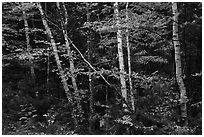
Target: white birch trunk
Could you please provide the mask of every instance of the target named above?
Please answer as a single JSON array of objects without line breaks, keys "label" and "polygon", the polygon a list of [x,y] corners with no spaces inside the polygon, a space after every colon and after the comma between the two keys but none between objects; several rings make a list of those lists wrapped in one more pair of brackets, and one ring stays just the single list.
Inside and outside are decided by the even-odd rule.
[{"label": "white birch trunk", "polygon": [[184,84],[184,82],[182,76],[182,71],[181,58],[180,43],[179,39],[178,20],[179,11],[178,13],[177,3],[175,2],[174,1],[172,5],[173,17],[173,41],[175,52],[175,57],[176,73],[176,79],[179,86],[180,92],[180,97],[181,113],[181,117],[185,125],[187,125],[187,103],[186,88]]},{"label": "white birch trunk", "polygon": [[[65,44],[67,49],[67,53],[69,58],[69,63],[70,67],[71,77],[73,88],[76,96],[75,100],[76,98],[77,105],[78,114],[83,112],[82,111],[82,110],[80,102],[80,98],[77,84],[76,79],[76,77],[74,73],[75,71],[74,61],[73,58],[70,46],[70,43],[68,38],[67,29],[66,31],[65,26],[67,26],[68,22],[68,16],[66,8],[64,3],[62,3],[63,8],[65,15],[65,19],[64,23],[62,18],[61,21],[61,25],[63,33],[64,38],[65,40]],[[74,113],[75,123],[76,128],[75,128],[78,133],[80,129],[79,130],[79,126],[78,124],[76,115],[77,113]],[[58,1],[56,4],[60,12],[60,5]],[[80,114],[79,116],[81,116]]]},{"label": "white birch trunk", "polygon": [[[127,25],[126,32],[126,41],[127,47],[128,61],[128,72],[129,72],[128,76],[129,80],[130,92],[130,98],[131,102],[132,110],[135,111],[135,106],[134,102],[136,102],[134,100],[133,89],[131,75],[131,61],[130,50],[129,35],[129,29]],[[126,4],[126,23],[128,24],[129,17],[128,14],[128,1]]]},{"label": "white birch trunk", "polygon": [[125,77],[124,73],[125,75],[124,64],[123,52],[122,45],[122,31],[120,27],[120,20],[118,6],[118,2],[115,2],[114,6],[115,10],[114,13],[115,11],[116,19],[116,27],[118,28],[117,33],[117,39],[118,45],[117,43],[118,51],[119,61],[120,75],[121,89],[122,95],[127,102],[127,97],[126,82]]},{"label": "white birch trunk", "polygon": [[59,57],[57,50],[57,47],[54,39],[50,29],[46,20],[44,16],[44,13],[42,7],[40,3],[37,3],[37,7],[39,10],[42,17],[42,21],[44,26],[46,30],[46,32],[48,36],[50,39],[54,54],[55,59],[57,64],[58,70],[60,74],[60,75],[63,85],[67,98],[70,103],[74,103],[73,102],[72,96],[69,90],[65,75],[64,76],[64,71],[63,71],[61,63]]}]

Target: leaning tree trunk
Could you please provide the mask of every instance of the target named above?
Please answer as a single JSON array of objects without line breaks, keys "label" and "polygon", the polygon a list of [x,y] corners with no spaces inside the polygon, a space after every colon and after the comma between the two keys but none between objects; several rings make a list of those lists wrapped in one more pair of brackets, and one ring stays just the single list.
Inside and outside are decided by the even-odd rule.
[{"label": "leaning tree trunk", "polygon": [[181,114],[181,119],[185,126],[188,122],[187,119],[187,102],[186,89],[182,76],[182,71],[181,58],[180,43],[179,39],[178,22],[178,17],[179,13],[178,12],[177,3],[175,2],[174,1],[172,5],[173,17],[173,41],[175,53],[175,57],[176,73],[176,78],[180,91],[180,98]]},{"label": "leaning tree trunk", "polygon": [[[76,79],[76,77],[74,73],[75,71],[74,61],[73,58],[70,46],[70,43],[68,38],[68,34],[66,28],[66,27],[68,24],[68,16],[66,8],[64,3],[62,3],[63,8],[65,16],[65,20],[64,22],[62,17],[61,20],[61,25],[63,33],[64,38],[65,40],[65,44],[66,46],[69,59],[70,70],[71,74],[72,83],[76,98],[77,106],[78,115],[76,115],[73,117],[80,118],[75,116],[81,116],[82,110],[80,102],[80,98],[77,84]],[[62,14],[59,2],[56,3],[56,4],[61,15],[62,15]],[[78,132],[80,132],[80,130],[78,126],[76,128],[77,133]],[[75,114],[77,114],[76,112]]]},{"label": "leaning tree trunk", "polygon": [[76,95],[77,107],[81,117],[82,114],[82,109],[80,101],[80,99],[81,101],[80,96],[76,80],[75,70],[74,62],[70,46],[69,38],[68,37],[68,33],[66,28],[68,27],[66,27],[68,24],[68,15],[67,10],[64,3],[63,4],[63,8],[65,12],[65,21],[63,29],[64,31],[64,35],[66,43],[67,50],[69,58],[70,69],[71,73],[71,77],[74,90],[74,91]]},{"label": "leaning tree trunk", "polygon": [[67,96],[67,100],[68,99],[70,103],[73,103],[72,96],[70,92],[69,91],[68,85],[66,79],[65,74],[64,76],[64,71],[63,71],[61,63],[59,57],[57,50],[57,47],[54,39],[50,29],[46,20],[44,14],[42,7],[40,3],[37,3],[37,6],[39,10],[42,17],[42,21],[45,28],[46,32],[50,39],[54,54],[54,55],[57,65],[60,75],[60,76],[62,80],[63,86]]},{"label": "leaning tree trunk", "polygon": [[130,98],[131,102],[132,110],[135,111],[135,103],[134,105],[135,100],[134,102],[133,88],[131,76],[131,61],[130,50],[129,35],[129,31],[128,22],[129,18],[128,13],[128,1],[126,4],[126,21],[127,25],[126,32],[126,41],[127,47],[128,61],[128,68],[129,74],[128,76],[129,80],[130,94]]},{"label": "leaning tree trunk", "polygon": [[[30,44],[29,29],[27,19],[25,10],[22,11],[23,13],[24,26],[25,30],[26,42],[27,46],[28,58],[31,65],[30,68],[32,81],[34,82],[35,80],[35,74],[34,67],[32,65],[32,59],[31,52],[32,48]],[[21,5],[23,6],[23,2]]]},{"label": "leaning tree trunk", "polygon": [[[118,2],[115,2],[114,4],[114,8],[115,8],[114,12],[116,16],[116,20],[117,34],[117,43],[118,43],[117,45],[118,49],[119,63],[120,73],[120,77],[121,89],[122,95],[126,101],[127,103],[128,101],[127,102],[127,97],[126,82],[125,77],[124,62],[123,54],[122,43],[122,31],[120,27],[120,20],[118,6]],[[126,106],[127,105],[123,106],[126,107]]]}]

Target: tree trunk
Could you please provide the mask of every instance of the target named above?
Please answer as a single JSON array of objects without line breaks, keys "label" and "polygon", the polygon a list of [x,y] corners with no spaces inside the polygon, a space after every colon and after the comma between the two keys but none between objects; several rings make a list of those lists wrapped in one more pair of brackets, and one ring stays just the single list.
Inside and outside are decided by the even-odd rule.
[{"label": "tree trunk", "polygon": [[[89,66],[89,82],[90,98],[90,105],[89,103],[90,110],[89,125],[89,132],[92,133],[93,133],[95,128],[94,126],[94,122],[93,118],[94,114],[94,103],[93,88],[93,81],[91,72],[92,70]],[[87,40],[88,52],[88,60],[91,65],[92,63],[92,48],[90,36],[91,34],[90,30],[89,29],[91,28],[88,28]],[[87,22],[90,22],[89,4],[87,2]]]},{"label": "tree trunk", "polygon": [[172,5],[173,17],[173,41],[175,52],[175,57],[176,73],[176,79],[179,86],[180,92],[180,98],[181,114],[181,119],[184,125],[187,125],[188,121],[187,120],[187,103],[186,88],[184,84],[183,78],[182,77],[182,73],[181,58],[180,45],[178,29],[178,15],[179,15],[177,7],[177,3],[175,2],[174,1]]},{"label": "tree trunk", "polygon": [[[81,116],[82,110],[80,101],[80,97],[77,84],[76,79],[76,77],[74,73],[75,71],[74,62],[70,46],[70,42],[69,42],[67,30],[65,29],[68,24],[68,16],[66,8],[64,3],[62,3],[63,9],[64,9],[65,17],[65,21],[63,21],[62,17],[61,20],[61,25],[63,33],[64,38],[65,40],[65,44],[67,49],[67,53],[69,58],[69,62],[71,75],[72,83],[74,91],[75,92],[77,105],[78,115]],[[56,3],[59,10],[60,12],[61,8],[60,10],[60,5],[58,1],[57,3]],[[78,126],[76,128],[77,133],[78,131],[79,133],[79,129],[80,130]],[[76,116],[77,115],[73,116],[76,117]],[[62,16],[62,13],[61,14]]]},{"label": "tree trunk", "polygon": [[[127,47],[128,61],[128,67],[129,75],[128,76],[129,80],[130,94],[130,98],[131,102],[132,110],[135,111],[135,106],[134,102],[136,102],[134,100],[133,89],[131,75],[131,61],[130,50],[129,35],[129,29],[127,25],[126,32],[126,41]],[[129,15],[128,17],[128,1],[126,4],[126,22],[128,26]]]},{"label": "tree trunk", "polygon": [[67,98],[71,104],[72,102],[73,104],[72,96],[70,92],[69,94],[69,90],[67,82],[65,77],[64,72],[62,68],[62,67],[59,57],[57,50],[56,44],[50,29],[46,20],[44,16],[44,13],[40,3],[37,3],[37,6],[39,10],[42,17],[42,21],[44,26],[46,30],[46,32],[50,39],[54,54],[54,55],[57,65],[60,75],[60,76],[62,80],[63,86],[66,93]]},{"label": "tree trunk", "polygon": [[[54,55],[57,65],[60,75],[60,76],[62,80],[63,86],[68,100],[70,104],[73,104],[73,100],[72,95],[69,91],[68,85],[66,79],[66,78],[64,74],[64,70],[63,72],[62,66],[60,61],[59,56],[57,52],[57,49],[56,44],[50,29],[46,20],[44,14],[42,7],[40,3],[37,3],[37,7],[39,10],[42,17],[42,21],[44,26],[46,30],[46,32],[48,36],[50,39],[54,54]],[[73,110],[72,115],[74,119],[74,123],[77,130],[78,127],[78,122],[76,118],[75,119],[75,114]]]},{"label": "tree trunk", "polygon": [[[47,56],[48,54],[47,59],[47,77],[46,81],[47,93],[48,95],[50,88],[49,82],[50,74],[50,45],[51,44],[47,45]],[[43,13],[47,14],[47,3],[45,3],[45,12]],[[48,39],[48,36],[47,37]]]},{"label": "tree trunk", "polygon": [[[99,75],[104,81],[107,85],[113,88],[114,88],[114,89],[119,96],[122,97],[122,100],[125,105],[126,103],[127,108],[131,111],[132,111],[131,107],[129,105],[126,100],[120,93],[121,92],[118,92],[117,88],[108,82],[102,74],[99,74]],[[81,57],[88,66],[96,73],[97,73],[97,71],[87,60],[76,46],[68,36],[68,38],[71,44],[76,50],[80,55]]]},{"label": "tree trunk", "polygon": [[[23,13],[24,26],[25,30],[26,42],[27,46],[28,58],[31,65],[30,68],[32,81],[35,82],[35,74],[34,67],[32,65],[32,57],[31,52],[32,48],[30,44],[29,30],[28,25],[26,14],[25,10],[22,11]],[[23,6],[23,2],[21,5]]]},{"label": "tree trunk", "polygon": [[125,77],[124,73],[125,75],[124,64],[123,54],[122,43],[122,31],[120,27],[120,20],[118,6],[118,2],[115,2],[114,7],[115,8],[114,12],[116,16],[116,26],[118,30],[117,31],[117,43],[118,43],[117,45],[118,49],[119,63],[120,73],[120,77],[121,89],[122,95],[127,102],[127,97],[126,82]]}]

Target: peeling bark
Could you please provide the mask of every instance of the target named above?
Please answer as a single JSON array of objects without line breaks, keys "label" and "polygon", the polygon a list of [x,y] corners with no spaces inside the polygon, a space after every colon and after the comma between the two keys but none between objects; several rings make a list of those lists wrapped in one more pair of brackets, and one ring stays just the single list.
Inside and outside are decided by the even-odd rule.
[{"label": "peeling bark", "polygon": [[175,57],[176,73],[176,78],[180,91],[180,97],[181,115],[181,119],[185,126],[188,122],[187,119],[187,103],[186,88],[182,77],[182,73],[181,56],[180,45],[179,36],[178,23],[178,19],[179,11],[178,13],[177,3],[175,2],[174,1],[172,5],[173,17],[173,41],[175,52]]}]

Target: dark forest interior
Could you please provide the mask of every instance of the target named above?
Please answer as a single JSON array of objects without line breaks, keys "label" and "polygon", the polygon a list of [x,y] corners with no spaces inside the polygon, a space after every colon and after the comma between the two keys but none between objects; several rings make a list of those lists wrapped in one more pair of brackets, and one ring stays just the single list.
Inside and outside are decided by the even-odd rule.
[{"label": "dark forest interior", "polygon": [[9,135],[202,135],[202,2],[197,2],[117,2],[51,2],[47,3],[25,2],[2,2],[2,134]]}]

